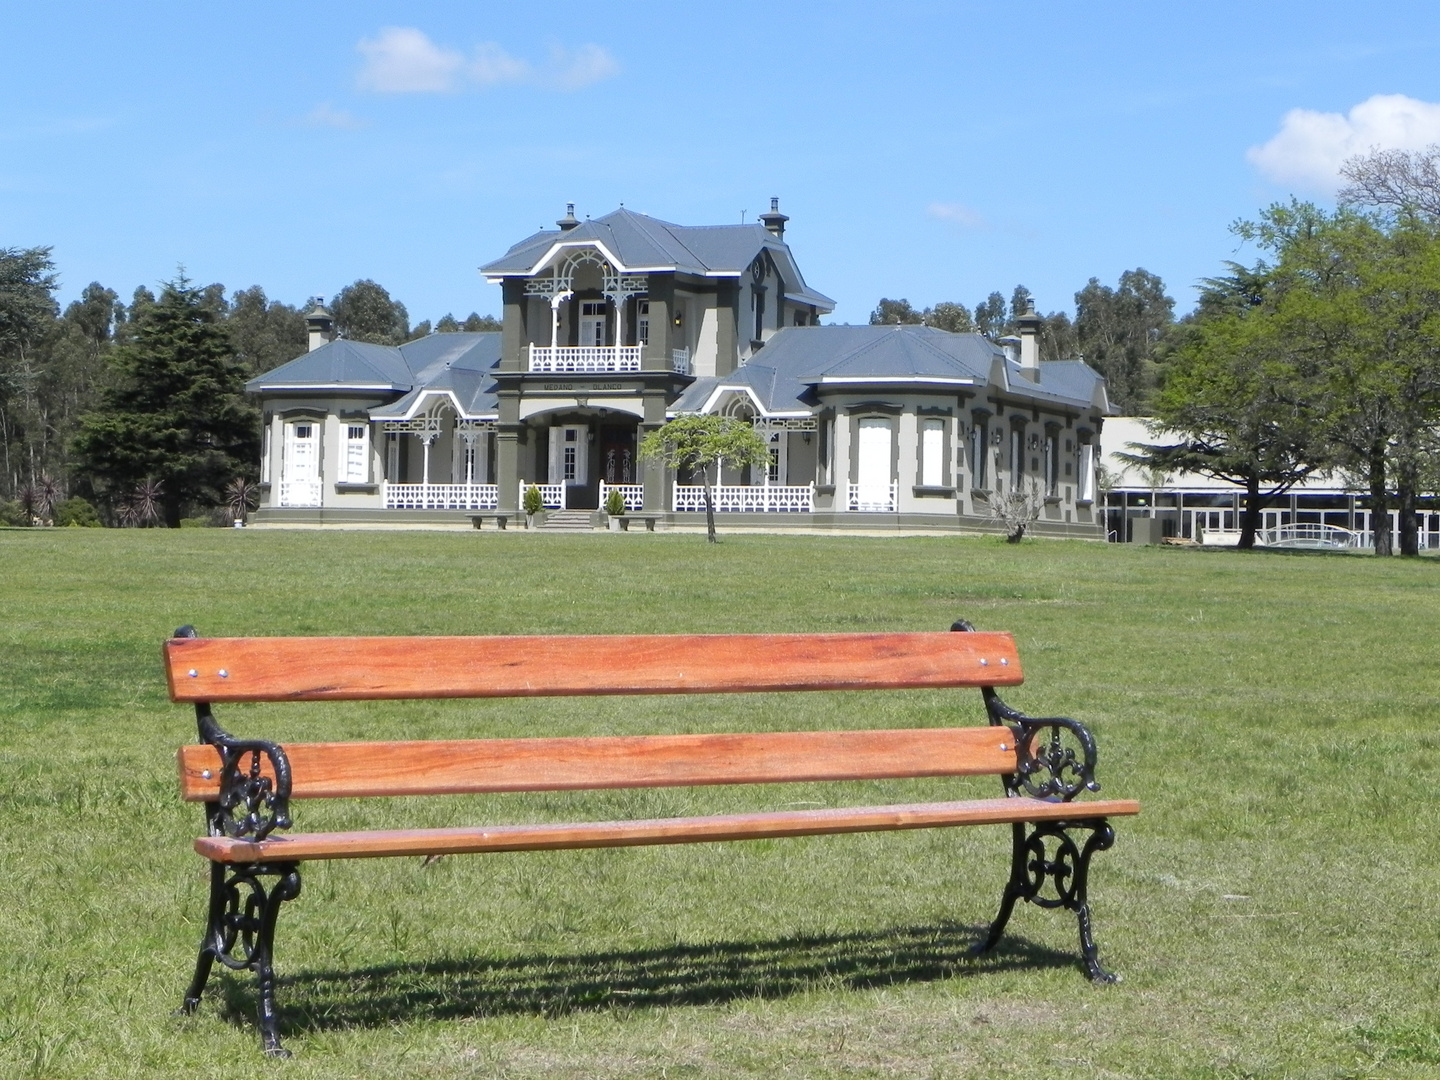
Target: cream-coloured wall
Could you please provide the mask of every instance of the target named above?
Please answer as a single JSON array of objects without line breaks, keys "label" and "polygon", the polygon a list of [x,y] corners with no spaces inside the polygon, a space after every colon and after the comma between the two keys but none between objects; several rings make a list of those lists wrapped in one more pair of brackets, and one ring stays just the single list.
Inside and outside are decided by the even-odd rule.
[{"label": "cream-coloured wall", "polygon": [[714,295],[706,298],[709,302],[699,308],[699,325],[696,336],[696,344],[692,354],[692,371],[697,376],[714,376],[718,374],[718,315]]}]

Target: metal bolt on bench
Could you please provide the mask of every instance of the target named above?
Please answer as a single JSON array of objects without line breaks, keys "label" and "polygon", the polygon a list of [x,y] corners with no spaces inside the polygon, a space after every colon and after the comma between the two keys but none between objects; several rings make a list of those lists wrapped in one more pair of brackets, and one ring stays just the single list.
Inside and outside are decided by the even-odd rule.
[{"label": "metal bolt on bench", "polygon": [[[1090,924],[1088,873],[1092,856],[1115,842],[1109,818],[1139,813],[1135,800],[1072,800],[1095,790],[1096,743],[1087,728],[1071,718],[1030,718],[1004,704],[994,689],[1023,681],[1014,641],[1008,634],[980,633],[961,620],[950,633],[540,637],[202,639],[187,625],[163,649],[171,699],[195,705],[200,742],[178,752],[182,798],[205,803],[206,833],[194,846],[211,863],[208,920],[182,1011],[195,1010],[215,963],[256,973],[259,993],[258,1023],[265,1053],[282,1057],[272,946],[279,907],[301,893],[301,861],[699,842],[985,824],[1012,825],[1012,862],[997,916],[973,953],[995,948],[1018,900],[1075,913],[1084,968],[1096,983],[1116,980],[1099,962]],[[231,736],[213,718],[215,702],[252,702],[959,688],[981,689],[989,727],[366,743],[280,744]],[[291,834],[290,799],[945,777],[998,774],[1004,787],[1001,798],[919,804],[806,809],[684,818]]]}]

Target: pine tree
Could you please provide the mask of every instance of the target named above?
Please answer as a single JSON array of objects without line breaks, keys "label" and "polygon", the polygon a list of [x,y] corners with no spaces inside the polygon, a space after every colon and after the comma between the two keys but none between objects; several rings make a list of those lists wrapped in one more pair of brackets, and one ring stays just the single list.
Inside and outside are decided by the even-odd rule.
[{"label": "pine tree", "polygon": [[74,447],[78,468],[112,504],[128,497],[141,483],[158,480],[163,523],[176,528],[187,506],[213,506],[223,502],[226,485],[237,477],[253,478],[259,455],[259,423],[255,408],[244,398],[242,369],[236,362],[228,333],[205,289],[195,287],[183,274],[165,285],[159,300],[140,309],[127,329],[127,341],[111,357],[112,385],[103,392],[101,409],[83,416]]}]

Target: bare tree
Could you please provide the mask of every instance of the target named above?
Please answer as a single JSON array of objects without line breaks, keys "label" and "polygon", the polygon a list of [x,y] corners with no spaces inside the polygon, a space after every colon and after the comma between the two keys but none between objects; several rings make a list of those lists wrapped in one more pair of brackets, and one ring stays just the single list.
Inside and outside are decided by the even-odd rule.
[{"label": "bare tree", "polygon": [[1348,158],[1339,170],[1347,182],[1339,196],[1342,204],[1375,207],[1383,210],[1417,212],[1440,220],[1440,143],[1432,143],[1422,151],[1372,149],[1369,153]]},{"label": "bare tree", "polygon": [[1008,494],[991,493],[987,496],[988,518],[999,523],[1005,531],[1007,543],[1018,543],[1022,540],[1029,526],[1039,519],[1044,507],[1044,493],[1039,482],[1032,477],[1029,482],[1016,485]]}]

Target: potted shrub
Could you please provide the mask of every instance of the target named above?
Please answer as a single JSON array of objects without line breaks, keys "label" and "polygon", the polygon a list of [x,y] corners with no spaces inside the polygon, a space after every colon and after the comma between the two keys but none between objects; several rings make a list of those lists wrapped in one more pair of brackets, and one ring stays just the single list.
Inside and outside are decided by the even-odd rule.
[{"label": "potted shrub", "polygon": [[609,517],[609,527],[611,531],[622,531],[624,526],[623,519],[626,509],[623,493],[617,489],[613,488],[608,491],[604,509]]},{"label": "potted shrub", "polygon": [[542,496],[538,486],[531,484],[526,490],[523,497],[522,507],[526,516],[526,528],[537,528],[543,526],[545,518]]}]

